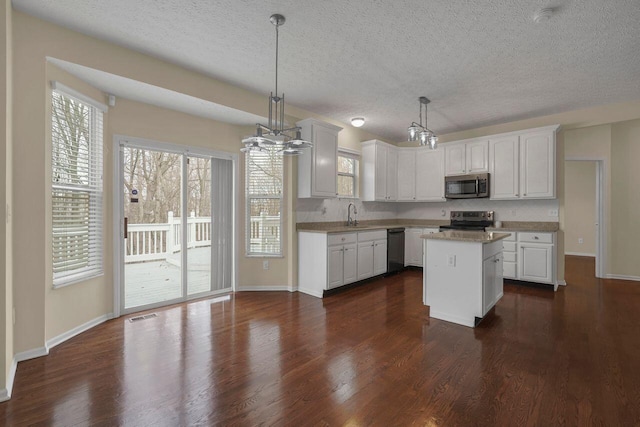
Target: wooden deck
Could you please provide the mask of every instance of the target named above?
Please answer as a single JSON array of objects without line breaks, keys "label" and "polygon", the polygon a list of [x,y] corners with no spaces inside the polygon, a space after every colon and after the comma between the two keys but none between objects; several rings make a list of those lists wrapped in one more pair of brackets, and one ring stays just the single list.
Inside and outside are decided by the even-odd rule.
[{"label": "wooden deck", "polygon": [[[156,261],[125,264],[125,308],[131,308],[180,298],[182,293],[180,266],[180,252],[172,255],[168,261]],[[210,247],[188,249],[188,295],[210,291]]]}]

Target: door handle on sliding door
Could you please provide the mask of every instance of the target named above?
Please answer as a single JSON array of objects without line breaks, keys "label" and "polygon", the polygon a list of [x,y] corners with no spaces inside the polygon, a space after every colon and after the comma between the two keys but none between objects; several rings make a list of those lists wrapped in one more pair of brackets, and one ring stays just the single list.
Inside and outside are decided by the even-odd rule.
[{"label": "door handle on sliding door", "polygon": [[124,217],[124,239],[127,239],[128,233],[128,218],[126,217]]}]

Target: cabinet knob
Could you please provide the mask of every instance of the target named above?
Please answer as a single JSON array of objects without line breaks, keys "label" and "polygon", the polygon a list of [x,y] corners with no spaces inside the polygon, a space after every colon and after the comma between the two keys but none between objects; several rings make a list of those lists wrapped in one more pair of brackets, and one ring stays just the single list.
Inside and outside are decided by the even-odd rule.
[{"label": "cabinet knob", "polygon": [[373,247],[376,245],[374,244],[370,245]]},{"label": "cabinet knob", "polygon": [[523,196],[527,196],[526,192],[525,194],[524,192]]},{"label": "cabinet knob", "polygon": [[534,236],[535,241],[536,240],[539,240],[539,237],[538,236]]},{"label": "cabinet knob", "polygon": [[345,237],[342,237],[341,240],[344,241],[345,241]]},{"label": "cabinet knob", "polygon": [[515,196],[519,196],[518,192],[517,194],[516,192]]}]

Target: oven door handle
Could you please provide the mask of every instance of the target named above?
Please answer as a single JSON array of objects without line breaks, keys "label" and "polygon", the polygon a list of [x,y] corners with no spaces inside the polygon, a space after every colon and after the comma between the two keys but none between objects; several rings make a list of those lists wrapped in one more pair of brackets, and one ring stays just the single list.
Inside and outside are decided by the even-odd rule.
[{"label": "oven door handle", "polygon": [[479,177],[476,177],[475,182],[476,197],[477,196],[479,195]]}]

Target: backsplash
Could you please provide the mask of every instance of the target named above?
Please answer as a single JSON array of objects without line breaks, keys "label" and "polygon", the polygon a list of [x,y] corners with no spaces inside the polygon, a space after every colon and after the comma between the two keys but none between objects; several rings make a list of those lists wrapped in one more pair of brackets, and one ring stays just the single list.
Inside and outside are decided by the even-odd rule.
[{"label": "backsplash", "polygon": [[549,210],[558,210],[558,200],[524,200],[502,201],[494,201],[486,199],[469,199],[465,200],[455,200],[439,203],[397,203],[397,218],[408,219],[448,219],[450,210],[466,210],[495,211],[494,219],[502,221],[525,221],[548,222],[558,222],[558,216],[549,216]]},{"label": "backsplash", "polygon": [[357,207],[357,220],[395,219],[397,216],[395,203],[375,202],[363,202],[359,200],[349,199],[302,199],[298,198],[296,208],[296,222],[323,222],[346,221],[348,205],[352,202]]},{"label": "backsplash", "polygon": [[357,220],[394,219],[448,219],[450,210],[495,210],[495,220],[506,221],[558,222],[558,217],[549,216],[549,210],[558,210],[558,200],[531,200],[495,201],[484,199],[453,200],[440,203],[408,203],[366,202],[350,199],[297,199],[296,212],[296,222],[322,222],[347,221],[347,208],[350,202],[355,203],[358,213]]}]

